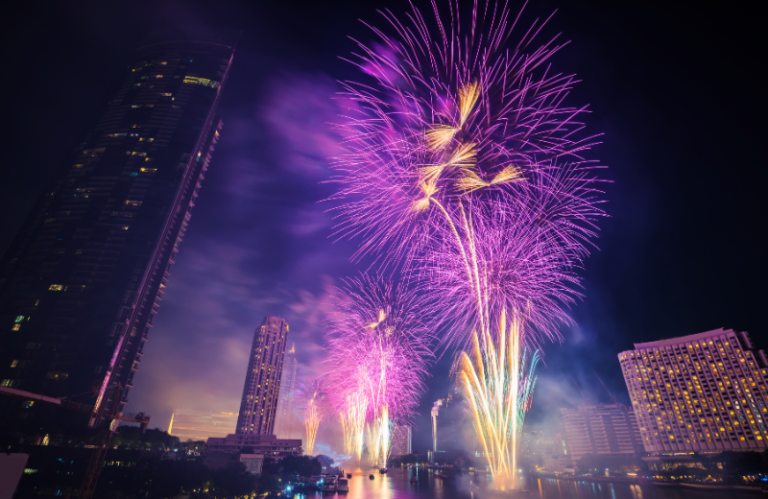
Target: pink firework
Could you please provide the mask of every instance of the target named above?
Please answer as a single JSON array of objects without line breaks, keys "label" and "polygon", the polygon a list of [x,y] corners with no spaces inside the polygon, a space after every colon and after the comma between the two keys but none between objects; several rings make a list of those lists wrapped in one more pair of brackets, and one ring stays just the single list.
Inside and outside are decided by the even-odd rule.
[{"label": "pink firework", "polygon": [[361,458],[368,426],[368,446],[374,462],[385,462],[389,446],[389,428],[393,422],[404,423],[410,419],[424,388],[424,379],[433,358],[431,347],[432,336],[424,325],[422,299],[402,285],[395,286],[380,278],[363,277],[347,280],[340,291],[339,310],[332,316],[327,338],[329,354],[326,364],[326,378],[334,407],[342,422],[347,450]]}]

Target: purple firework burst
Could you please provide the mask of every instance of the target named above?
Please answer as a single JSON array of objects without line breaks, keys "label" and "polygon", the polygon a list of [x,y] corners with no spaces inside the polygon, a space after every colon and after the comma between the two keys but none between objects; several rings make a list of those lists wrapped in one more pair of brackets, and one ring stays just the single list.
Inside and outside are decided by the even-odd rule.
[{"label": "purple firework burst", "polygon": [[358,110],[341,124],[346,133],[345,154],[335,162],[339,222],[336,235],[361,238],[357,259],[369,256],[421,278],[421,286],[438,301],[446,304],[437,320],[454,325],[451,337],[461,343],[476,324],[485,331],[504,306],[526,311],[528,327],[555,340],[558,324],[568,320],[566,308],[578,295],[579,279],[575,272],[587,255],[589,240],[596,236],[596,219],[603,214],[595,170],[599,165],[583,156],[598,140],[584,132],[580,117],[587,109],[563,104],[576,79],[553,71],[548,60],[565,45],[555,37],[537,46],[534,42],[545,23],[534,23],[514,46],[508,42],[518,22],[504,6],[476,3],[464,19],[456,2],[450,2],[443,13],[433,1],[430,21],[414,6],[403,23],[388,11],[382,13],[394,34],[372,28],[381,41],[373,48],[358,42],[360,50],[351,60],[368,74],[367,82],[344,82],[345,97],[357,101]]}]

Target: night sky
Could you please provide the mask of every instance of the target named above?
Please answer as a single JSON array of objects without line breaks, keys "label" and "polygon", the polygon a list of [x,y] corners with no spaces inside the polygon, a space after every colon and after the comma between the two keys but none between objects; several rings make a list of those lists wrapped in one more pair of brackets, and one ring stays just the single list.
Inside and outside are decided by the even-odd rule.
[{"label": "night sky", "polygon": [[[301,377],[314,373],[322,356],[323,315],[335,282],[358,271],[348,260],[356,244],[330,240],[332,221],[322,200],[332,193],[326,159],[336,154],[337,137],[330,124],[338,119],[337,80],[357,77],[355,69],[338,58],[355,49],[347,35],[365,42],[374,38],[359,18],[384,27],[378,8],[403,14],[409,7],[405,0],[349,1],[332,2],[24,2],[4,16],[2,52],[2,166],[0,170],[0,252],[5,250],[67,151],[76,146],[96,122],[135,48],[146,33],[163,28],[227,27],[243,30],[219,111],[225,124],[147,346],[128,409],[148,411],[155,426],[166,427],[174,407],[213,412],[238,410],[253,331],[266,314],[284,316],[291,326],[289,341],[296,341]],[[576,72],[583,81],[569,98],[572,105],[590,104],[589,128],[606,135],[595,154],[606,166],[608,211],[596,250],[583,271],[586,298],[572,311],[578,327],[563,329],[564,345],[547,345],[530,421],[543,421],[560,408],[582,401],[569,378],[572,374],[593,401],[610,401],[593,372],[597,372],[620,402],[629,402],[616,354],[638,342],[697,333],[721,327],[749,331],[758,345],[766,348],[767,217],[768,213],[764,76],[767,59],[761,1],[735,3],[617,1],[546,1],[531,2],[522,17],[524,25],[559,9],[543,36],[561,33],[573,42],[553,59],[558,72]],[[413,446],[425,451],[429,438],[428,407],[448,391],[450,352],[436,365],[424,396]]]}]

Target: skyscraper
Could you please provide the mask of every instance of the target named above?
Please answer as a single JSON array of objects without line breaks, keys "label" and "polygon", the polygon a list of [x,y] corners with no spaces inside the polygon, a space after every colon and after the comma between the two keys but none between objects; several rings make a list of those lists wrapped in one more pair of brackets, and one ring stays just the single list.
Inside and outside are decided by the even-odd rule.
[{"label": "skyscraper", "polygon": [[277,415],[275,425],[275,433],[278,437],[285,438],[292,435],[288,435],[290,428],[293,415],[293,399],[297,366],[295,352],[295,344],[291,348],[285,355],[283,367],[283,373],[280,385],[279,400],[277,408]]},{"label": "skyscraper", "polygon": [[574,461],[588,454],[597,455],[636,456],[642,449],[637,420],[633,411],[629,408],[621,404],[599,404],[597,405],[583,405],[575,409],[561,409],[565,430],[565,437],[567,452]]},{"label": "skyscraper", "polygon": [[[0,262],[0,384],[49,396],[65,396],[94,407],[90,420],[93,425],[121,386],[120,410],[126,402],[161,299],[222,125],[215,113],[233,59],[236,36],[227,32],[191,35],[164,34],[147,40],[127,66],[122,83],[106,104],[101,120],[65,162],[52,183],[48,186]],[[35,421],[38,407],[4,397],[0,402],[0,418],[18,428]]]},{"label": "skyscraper", "polygon": [[401,456],[412,454],[412,430],[411,426],[407,425],[393,424],[392,433],[391,457],[394,458]]},{"label": "skyscraper", "polygon": [[236,428],[236,435],[272,435],[274,428],[287,337],[289,328],[284,319],[278,317],[266,316],[260,327],[256,329],[251,351]]},{"label": "skyscraper", "polygon": [[755,349],[746,332],[737,333],[730,329],[717,329],[708,332],[653,342],[635,344],[635,350],[620,352],[619,358],[634,410],[638,418],[645,451],[656,453],[699,452],[730,450],[762,450],[768,448],[768,432],[766,420],[768,413],[768,360],[764,351]]}]

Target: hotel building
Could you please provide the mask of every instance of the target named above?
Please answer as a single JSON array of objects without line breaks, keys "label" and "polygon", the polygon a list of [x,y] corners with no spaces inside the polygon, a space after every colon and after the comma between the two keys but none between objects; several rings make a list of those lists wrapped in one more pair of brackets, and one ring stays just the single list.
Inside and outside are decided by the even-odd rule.
[{"label": "hotel building", "polygon": [[267,316],[255,333],[251,351],[235,433],[239,435],[273,435],[282,374],[286,343],[289,327],[284,319],[272,316]]},{"label": "hotel building", "polygon": [[761,451],[768,448],[766,422],[768,394],[768,360],[763,350],[756,350],[746,332],[738,333],[730,329],[717,329],[711,331],[678,338],[635,344],[635,349],[619,353],[619,358],[634,410],[639,422],[643,445],[646,451],[654,453],[709,452],[749,450]]},{"label": "hotel building", "polygon": [[412,452],[412,430],[411,426],[407,425],[393,424],[392,433],[391,457],[394,458],[411,454]]},{"label": "hotel building", "polygon": [[254,335],[235,433],[222,438],[212,437],[207,440],[208,451],[212,453],[238,453],[247,448],[252,448],[256,455],[267,457],[280,458],[290,455],[301,455],[303,442],[299,439],[280,439],[273,433],[281,383],[286,343],[289,327],[284,319],[268,315],[256,330]]},{"label": "hotel building", "polygon": [[565,430],[565,438],[567,454],[575,461],[588,454],[596,455],[635,456],[642,452],[642,445],[637,421],[635,415],[631,409],[621,404],[600,404],[596,405],[583,405],[575,409],[561,408]]}]

